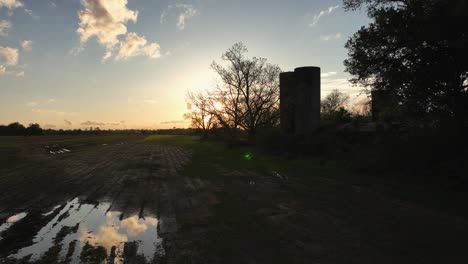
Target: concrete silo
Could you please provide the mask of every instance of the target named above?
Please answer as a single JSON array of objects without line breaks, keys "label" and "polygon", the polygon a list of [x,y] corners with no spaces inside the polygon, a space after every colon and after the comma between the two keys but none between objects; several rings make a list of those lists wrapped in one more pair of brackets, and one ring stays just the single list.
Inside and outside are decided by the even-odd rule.
[{"label": "concrete silo", "polygon": [[301,68],[296,68],[294,72],[286,72],[280,74],[280,100],[281,126],[283,133],[293,135],[306,135],[312,133],[319,127],[320,117],[320,92],[321,88],[320,75],[320,67],[299,67]]}]

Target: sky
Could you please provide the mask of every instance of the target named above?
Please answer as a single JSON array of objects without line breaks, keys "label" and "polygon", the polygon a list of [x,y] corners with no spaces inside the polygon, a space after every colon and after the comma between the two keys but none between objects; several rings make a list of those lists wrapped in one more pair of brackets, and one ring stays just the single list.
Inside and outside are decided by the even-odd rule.
[{"label": "sky", "polygon": [[344,70],[343,62],[348,55],[344,45],[351,35],[370,21],[364,11],[344,12],[341,0],[186,0],[182,1],[166,0],[0,0],[0,125],[17,121],[24,124],[37,123],[46,128],[69,129],[92,127],[107,129],[141,128],[148,129],[187,127],[182,115],[188,110],[185,98],[187,91],[209,89],[216,81],[216,76],[209,66],[214,61],[221,62],[221,54],[236,42],[243,42],[249,50],[248,55],[266,58],[270,63],[279,65],[284,72],[303,66],[320,66],[322,73],[322,97],[336,88],[355,99],[361,92],[361,88],[352,86],[347,80],[351,77]]}]

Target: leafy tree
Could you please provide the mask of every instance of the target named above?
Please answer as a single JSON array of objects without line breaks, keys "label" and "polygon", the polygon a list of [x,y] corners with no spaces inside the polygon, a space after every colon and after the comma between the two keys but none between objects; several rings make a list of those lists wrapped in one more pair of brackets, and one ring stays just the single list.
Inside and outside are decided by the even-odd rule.
[{"label": "leafy tree", "polygon": [[21,124],[17,122],[9,124],[6,128],[6,135],[11,136],[23,136],[25,133],[26,132],[26,128]]},{"label": "leafy tree", "polygon": [[26,135],[32,136],[33,135],[41,135],[43,134],[43,130],[40,126],[39,124],[35,123],[34,124],[30,124],[26,129]]},{"label": "leafy tree", "polygon": [[387,91],[397,98],[399,107],[406,116],[410,116],[414,119],[425,118],[429,119],[466,121],[468,114],[468,29],[465,22],[468,15],[468,0],[452,0],[448,1],[432,0],[344,0],[344,7],[348,10],[354,10],[366,6],[368,15],[373,21],[368,25],[363,27],[350,38],[346,45],[350,57],[344,62],[347,71],[353,76],[352,82],[376,90]]}]

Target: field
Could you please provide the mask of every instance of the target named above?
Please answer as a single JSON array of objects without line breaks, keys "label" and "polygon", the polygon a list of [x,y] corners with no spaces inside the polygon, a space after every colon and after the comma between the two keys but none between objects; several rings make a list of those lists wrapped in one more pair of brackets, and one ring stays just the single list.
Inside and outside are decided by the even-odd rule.
[{"label": "field", "polygon": [[[227,147],[221,143],[201,141],[195,136],[151,136],[146,138],[137,136],[46,136],[42,137],[0,137],[0,263],[468,263],[468,222],[461,212],[456,196],[446,196],[450,203],[432,197],[441,194],[431,188],[416,187],[417,183],[397,184],[391,180],[353,174],[339,163],[320,159],[275,156],[251,147]],[[415,197],[410,190],[416,188],[419,195]]]}]

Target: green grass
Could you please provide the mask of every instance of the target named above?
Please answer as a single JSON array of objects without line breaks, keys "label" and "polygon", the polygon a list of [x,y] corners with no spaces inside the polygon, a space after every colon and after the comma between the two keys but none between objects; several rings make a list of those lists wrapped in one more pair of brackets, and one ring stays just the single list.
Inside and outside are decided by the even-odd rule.
[{"label": "green grass", "polygon": [[227,144],[221,142],[201,140],[195,136],[169,136],[160,135],[147,137],[144,142],[176,145],[191,149],[193,152],[192,161],[183,168],[182,174],[191,177],[219,177],[220,173],[218,173],[220,169],[233,170],[247,169],[261,173],[271,173],[275,172],[298,179],[306,185],[315,184],[314,178],[322,177],[368,188],[407,201],[422,205],[426,207],[439,209],[457,215],[466,215],[463,209],[467,199],[463,193],[451,191],[441,187],[441,182],[437,180],[426,179],[416,176],[407,176],[395,174],[382,174],[359,172],[352,169],[355,165],[346,160],[334,160],[321,157],[298,157],[290,159],[285,155],[276,155],[254,147],[239,147],[228,148]]},{"label": "green grass", "polygon": [[239,170],[246,169],[264,173],[269,173],[276,172],[299,176],[302,175],[312,173],[316,176],[325,176],[331,173],[336,173],[336,167],[331,166],[323,167],[321,159],[303,158],[299,158],[288,160],[286,156],[272,154],[255,147],[237,146],[230,148],[223,142],[201,140],[196,136],[172,136],[158,135],[148,137],[143,141],[149,143],[155,143],[176,145],[191,149],[193,152],[192,162],[187,165],[183,173],[188,176],[202,176],[206,174],[208,168],[216,169],[222,168],[230,170]]}]

